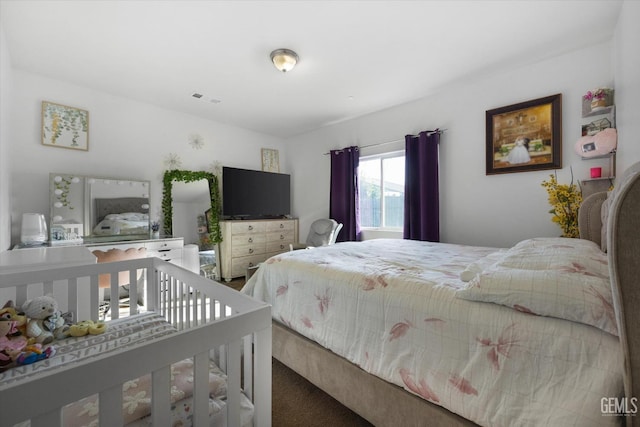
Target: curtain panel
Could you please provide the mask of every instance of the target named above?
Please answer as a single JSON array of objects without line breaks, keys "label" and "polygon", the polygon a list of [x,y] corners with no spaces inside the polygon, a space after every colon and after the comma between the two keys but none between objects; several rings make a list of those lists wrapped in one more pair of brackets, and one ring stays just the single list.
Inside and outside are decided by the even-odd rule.
[{"label": "curtain panel", "polygon": [[330,195],[330,217],[338,222],[343,224],[343,228],[337,237],[337,242],[348,241],[356,241],[360,240],[359,206],[358,202],[359,198],[358,172],[359,160],[359,149],[356,145],[339,150],[331,150],[331,172]]},{"label": "curtain panel", "polygon": [[404,226],[403,235],[405,239],[439,242],[439,183],[438,148],[440,131],[421,131],[418,136],[412,135],[405,136],[405,184],[404,207]]}]

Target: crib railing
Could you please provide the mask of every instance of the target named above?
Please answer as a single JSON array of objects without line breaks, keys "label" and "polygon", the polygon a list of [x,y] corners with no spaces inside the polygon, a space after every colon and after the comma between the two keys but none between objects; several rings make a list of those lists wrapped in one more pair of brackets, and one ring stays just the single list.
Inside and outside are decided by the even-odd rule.
[{"label": "crib railing", "polygon": [[[100,396],[100,425],[122,425],[122,386],[126,381],[152,373],[152,426],[168,425],[170,418],[170,365],[186,358],[194,359],[194,425],[208,424],[208,367],[211,354],[219,355],[218,365],[227,374],[227,426],[240,426],[240,390],[254,403],[254,426],[271,426],[271,320],[270,307],[218,283],[156,258],[145,258],[135,260],[17,273],[0,274],[0,296],[20,304],[39,295],[52,294],[60,302],[61,310],[71,311],[81,320],[85,312],[91,320],[98,320],[99,304],[98,277],[104,274],[110,274],[111,295],[118,295],[118,273],[128,271],[130,275],[130,296],[138,295],[138,278],[141,268],[146,279],[144,309],[160,313],[178,332],[109,356],[95,358],[48,372],[44,369],[41,377],[0,387],[0,426],[10,426],[31,416],[31,426],[62,426],[62,406],[96,393]],[[111,298],[109,310],[112,318],[136,314],[141,308],[132,299],[128,312],[120,313],[118,298]]]}]

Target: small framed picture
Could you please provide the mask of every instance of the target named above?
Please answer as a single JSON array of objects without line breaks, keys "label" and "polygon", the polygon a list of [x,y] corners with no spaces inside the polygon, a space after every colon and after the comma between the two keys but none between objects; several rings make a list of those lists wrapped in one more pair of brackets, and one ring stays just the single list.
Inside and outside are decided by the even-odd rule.
[{"label": "small framed picture", "polygon": [[88,132],[89,126],[89,112],[85,110],[45,101],[42,101],[42,145],[87,151],[89,142]]},{"label": "small framed picture", "polygon": [[558,169],[562,167],[562,127],[561,94],[554,95],[515,104],[486,111],[486,175],[550,169]]},{"label": "small framed picture", "polygon": [[279,173],[279,157],[278,150],[274,149],[270,149],[262,148],[261,152],[262,156],[262,169],[263,171]]}]

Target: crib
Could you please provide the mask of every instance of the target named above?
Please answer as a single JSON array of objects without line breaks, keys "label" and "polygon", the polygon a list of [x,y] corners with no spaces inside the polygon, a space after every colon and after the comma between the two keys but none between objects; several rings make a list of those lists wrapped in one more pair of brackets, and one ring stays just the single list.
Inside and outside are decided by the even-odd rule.
[{"label": "crib", "polygon": [[[192,396],[188,406],[192,425],[211,425],[210,370],[213,361],[227,380],[224,412],[213,425],[239,426],[244,425],[271,426],[271,306],[252,299],[225,286],[157,258],[143,258],[134,260],[16,273],[0,273],[0,297],[13,300],[20,306],[25,300],[50,293],[58,301],[60,310],[78,313],[89,310],[91,320],[99,320],[99,278],[110,277],[112,295],[118,295],[118,278],[121,271],[130,273],[131,295],[137,295],[137,286],[144,286],[144,307],[131,304],[128,309],[123,309],[115,298],[109,302],[111,318],[107,323],[107,329],[102,340],[126,324],[155,316],[166,326],[160,336],[136,340],[128,336],[120,337],[119,341],[132,342],[115,348],[101,344],[105,351],[94,355],[85,349],[74,354],[88,355],[68,363],[54,364],[54,358],[64,356],[60,350],[50,359],[11,369],[26,368],[29,374],[0,378],[0,425],[67,426],[71,423],[65,418],[69,407],[90,396],[97,396],[99,426],[126,425],[123,407],[123,386],[129,381],[149,377],[151,385],[149,414],[145,416],[146,425],[170,426],[172,417],[172,365],[187,359],[192,367]],[[241,408],[252,407],[250,423],[241,422]],[[82,346],[82,337],[54,341],[53,345],[75,339],[74,344]]]}]

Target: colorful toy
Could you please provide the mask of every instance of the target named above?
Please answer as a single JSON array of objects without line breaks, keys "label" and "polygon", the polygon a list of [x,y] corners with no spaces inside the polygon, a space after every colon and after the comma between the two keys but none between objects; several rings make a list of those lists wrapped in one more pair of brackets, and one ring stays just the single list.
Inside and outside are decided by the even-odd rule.
[{"label": "colorful toy", "polygon": [[84,336],[89,334],[94,335],[103,334],[106,330],[107,326],[105,322],[101,321],[96,322],[89,320],[84,320],[74,325],[70,325],[68,334],[73,337],[79,337]]},{"label": "colorful toy", "polygon": [[26,347],[19,353],[15,359],[17,365],[25,365],[34,363],[41,360],[47,359],[55,355],[56,351],[55,346],[48,346],[43,349],[41,344],[34,344]]},{"label": "colorful toy", "polygon": [[18,312],[13,301],[9,300],[3,307],[0,311],[0,321],[11,321],[15,322],[15,328],[17,329],[12,332],[12,336],[26,335],[26,330],[27,318],[23,312]]}]

